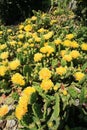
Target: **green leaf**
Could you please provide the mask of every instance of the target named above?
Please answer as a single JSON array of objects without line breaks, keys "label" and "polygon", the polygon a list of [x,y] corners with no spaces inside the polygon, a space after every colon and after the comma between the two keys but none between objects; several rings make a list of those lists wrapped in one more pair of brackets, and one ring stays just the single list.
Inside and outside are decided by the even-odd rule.
[{"label": "green leaf", "polygon": [[16,92],[15,91],[12,95],[12,97],[13,99],[18,101],[19,97],[18,93]]},{"label": "green leaf", "polygon": [[52,67],[56,67],[58,64],[58,59],[53,59],[52,62]]},{"label": "green leaf", "polygon": [[50,119],[51,121],[55,120],[55,122],[58,117],[60,112],[60,101],[59,94],[56,93],[55,96],[55,102],[54,109],[52,115]]},{"label": "green leaf", "polygon": [[8,83],[7,82],[2,80],[1,82],[0,80],[0,88],[5,89],[7,89]]},{"label": "green leaf", "polygon": [[84,103],[86,99],[87,93],[87,88],[85,87],[83,87],[80,94],[80,103]]},{"label": "green leaf", "polygon": [[8,83],[6,81],[2,80],[1,82],[0,80],[0,87],[1,91],[0,92],[5,93],[9,93],[11,91],[11,87],[8,87]]},{"label": "green leaf", "polygon": [[63,67],[67,65],[67,62],[63,59],[61,59],[61,64]]},{"label": "green leaf", "polygon": [[38,117],[36,118],[40,120],[42,117],[42,110],[41,112],[42,106],[40,104],[34,103],[32,106],[32,107],[35,117]]},{"label": "green leaf", "polygon": [[17,55],[18,60],[19,59],[21,64],[25,64],[27,59],[28,58],[22,55],[24,54],[20,53],[18,54]]},{"label": "green leaf", "polygon": [[84,71],[85,71],[87,67],[87,62],[85,63],[84,64],[81,68],[83,72]]},{"label": "green leaf", "polygon": [[31,67],[28,65],[24,65],[23,70],[23,76],[24,74],[26,77],[27,73],[30,77],[32,71],[32,67]]},{"label": "green leaf", "polygon": [[78,92],[74,86],[70,86],[68,89],[69,94],[73,97],[71,98],[77,98],[78,96]]}]

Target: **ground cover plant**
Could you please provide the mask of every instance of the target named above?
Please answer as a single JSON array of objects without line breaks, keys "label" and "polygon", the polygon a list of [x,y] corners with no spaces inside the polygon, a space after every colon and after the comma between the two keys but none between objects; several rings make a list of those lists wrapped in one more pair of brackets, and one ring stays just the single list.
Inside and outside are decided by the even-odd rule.
[{"label": "ground cover plant", "polygon": [[87,127],[87,28],[80,23],[74,20],[75,14],[71,11],[66,12],[65,10],[58,11],[58,8],[53,10],[49,13],[44,13],[40,11],[36,12],[34,10],[34,16],[25,20],[24,22],[14,27],[6,27],[2,25],[0,27],[0,116],[1,120],[5,120],[16,119],[20,125],[18,126],[18,130],[81,130],[85,130]]}]

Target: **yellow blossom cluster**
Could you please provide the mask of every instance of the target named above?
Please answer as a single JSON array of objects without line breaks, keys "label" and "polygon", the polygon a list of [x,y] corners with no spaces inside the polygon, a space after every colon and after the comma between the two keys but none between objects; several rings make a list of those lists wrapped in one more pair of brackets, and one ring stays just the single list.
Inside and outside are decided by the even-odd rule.
[{"label": "yellow blossom cluster", "polygon": [[8,46],[5,44],[1,44],[0,46],[0,50],[2,50],[6,48]]},{"label": "yellow blossom cluster", "polygon": [[42,79],[41,85],[40,85],[43,90],[47,91],[51,89],[52,89],[53,85],[54,86],[53,82],[49,79],[44,79],[43,81]]},{"label": "yellow blossom cluster", "polygon": [[67,67],[63,67],[61,66],[57,68],[56,69],[56,73],[62,76],[63,75],[67,72]]},{"label": "yellow blossom cluster", "polygon": [[61,39],[57,39],[53,41],[55,42],[54,43],[57,45],[61,44],[62,43]]},{"label": "yellow blossom cluster", "polygon": [[9,41],[9,44],[12,46],[14,46],[18,43],[14,40],[10,40],[12,41]]},{"label": "yellow blossom cluster", "polygon": [[2,52],[0,56],[1,59],[7,59],[9,55],[9,52]]},{"label": "yellow blossom cluster", "polygon": [[0,68],[0,76],[4,76],[6,73],[7,69],[8,68],[3,65],[1,65]]},{"label": "yellow blossom cluster", "polygon": [[66,50],[62,50],[61,49],[60,54],[62,57],[66,54],[67,54],[67,51]]},{"label": "yellow blossom cluster", "polygon": [[39,72],[39,78],[42,79],[47,79],[51,78],[51,71],[47,68],[42,68]]},{"label": "yellow blossom cluster", "polygon": [[17,119],[21,120],[24,115],[25,115],[28,110],[28,108],[27,107],[30,101],[30,99],[33,93],[35,93],[35,88],[33,87],[28,87],[24,89],[20,98],[19,97],[19,101],[15,111],[15,115],[17,118]]},{"label": "yellow blossom cluster", "polygon": [[28,32],[32,30],[32,26],[29,24],[25,26],[24,29],[27,33]]},{"label": "yellow blossom cluster", "polygon": [[20,66],[20,61],[18,59],[14,59],[16,60],[9,62],[9,68],[12,70],[16,70],[16,68]]},{"label": "yellow blossom cluster", "polygon": [[41,27],[38,31],[39,33],[43,33],[47,31],[46,29],[42,28]]},{"label": "yellow blossom cluster", "polygon": [[53,31],[52,31],[48,32],[48,33],[43,35],[44,39],[46,40],[50,39],[53,35],[54,34]]},{"label": "yellow blossom cluster", "polygon": [[67,37],[65,38],[70,40],[74,38],[74,35],[72,34],[68,34],[65,36]]},{"label": "yellow blossom cluster", "polygon": [[49,55],[54,52],[54,48],[48,45],[45,46],[40,49],[40,52],[45,53],[47,53]]},{"label": "yellow blossom cluster", "polygon": [[23,76],[19,73],[17,73],[13,74],[13,76],[11,77],[11,81],[15,84],[23,86],[24,84],[25,86],[25,81]]},{"label": "yellow blossom cluster", "polygon": [[67,47],[76,48],[80,47],[79,46],[79,44],[74,40],[72,41],[67,39],[65,40],[64,41],[62,44]]},{"label": "yellow blossom cluster", "polygon": [[78,48],[79,46],[79,45],[76,41],[72,41],[70,45],[70,47],[74,48]]},{"label": "yellow blossom cluster", "polygon": [[81,45],[81,49],[85,51],[87,51],[87,43],[82,43]]},{"label": "yellow blossom cluster", "polygon": [[72,50],[70,53],[71,57],[74,59],[78,58],[80,55],[79,51],[75,50]]},{"label": "yellow blossom cluster", "polygon": [[69,50],[62,50],[61,49],[60,54],[65,61],[70,62],[73,60],[71,59],[76,59],[81,56],[79,52],[80,51],[74,50],[73,50],[69,52],[67,51]]},{"label": "yellow blossom cluster", "polygon": [[36,53],[34,56],[34,61],[36,62],[41,61],[42,57],[43,57],[42,53]]},{"label": "yellow blossom cluster", "polygon": [[23,39],[24,38],[24,34],[20,34],[17,36],[19,39]]},{"label": "yellow blossom cluster", "polygon": [[8,113],[9,111],[8,105],[2,105],[0,108],[0,117],[2,117]]},{"label": "yellow blossom cluster", "polygon": [[81,72],[76,72],[74,75],[75,79],[78,81],[82,80],[84,78],[85,74]]},{"label": "yellow blossom cluster", "polygon": [[65,61],[70,62],[72,61],[72,56],[69,54],[65,54],[63,58]]}]

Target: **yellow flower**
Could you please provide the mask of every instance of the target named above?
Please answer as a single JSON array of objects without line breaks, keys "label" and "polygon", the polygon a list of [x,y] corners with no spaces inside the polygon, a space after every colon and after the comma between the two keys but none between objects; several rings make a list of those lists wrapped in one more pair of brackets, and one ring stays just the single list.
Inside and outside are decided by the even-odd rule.
[{"label": "yellow flower", "polygon": [[54,34],[53,31],[52,31],[48,32],[48,33],[43,35],[43,36],[45,40],[49,40],[53,35]]},{"label": "yellow flower", "polygon": [[66,61],[70,62],[72,59],[71,55],[69,54],[65,54],[67,55],[64,55],[63,59]]},{"label": "yellow flower", "polygon": [[27,41],[30,43],[34,42],[33,41],[33,38],[31,38]]},{"label": "yellow flower", "polygon": [[54,40],[54,43],[57,45],[61,44],[62,40],[61,42],[61,39],[58,39]]},{"label": "yellow flower", "polygon": [[71,46],[71,41],[69,40],[65,40],[63,43],[64,46],[69,47]]},{"label": "yellow flower", "polygon": [[85,75],[84,73],[80,72],[76,72],[74,75],[75,78],[78,82],[79,80],[80,82],[81,78],[82,80]]},{"label": "yellow flower", "polygon": [[[23,34],[23,30],[19,30],[20,35]],[[18,36],[21,37],[21,36]],[[19,38],[20,39],[20,38]]]},{"label": "yellow flower", "polygon": [[30,43],[32,44],[29,44],[29,47],[34,47],[34,43]]},{"label": "yellow flower", "polygon": [[32,36],[35,40],[35,37],[38,37],[37,32],[33,32],[35,33],[32,33]]},{"label": "yellow flower", "polygon": [[87,43],[83,43],[82,45],[81,43],[81,49],[85,51],[87,51]]},{"label": "yellow flower", "polygon": [[46,91],[51,89],[54,85],[52,81],[49,79],[44,79],[43,81],[42,79],[41,88]]},{"label": "yellow flower", "polygon": [[24,44],[20,41],[16,43],[19,45],[21,45]]},{"label": "yellow flower", "polygon": [[19,73],[15,73],[12,77],[11,79],[14,84],[17,84],[22,86],[25,85],[24,77],[20,74]]},{"label": "yellow flower", "polygon": [[54,123],[51,121],[48,122],[48,127],[51,128],[54,126]]},{"label": "yellow flower", "polygon": [[68,68],[64,67],[60,66],[61,67],[56,68],[56,73],[60,75],[64,75],[66,73],[67,69]]},{"label": "yellow flower", "polygon": [[7,66],[8,64],[8,59],[2,61],[2,65]]},{"label": "yellow flower", "polygon": [[7,59],[8,58],[8,54],[10,53],[6,52],[2,52],[0,56],[1,59]]},{"label": "yellow flower", "polygon": [[20,26],[19,24],[19,30],[22,30],[24,27],[25,26],[21,24]]},{"label": "yellow flower", "polygon": [[41,60],[43,56],[41,53],[36,53],[34,56],[34,61],[36,62],[41,61]]},{"label": "yellow flower", "polygon": [[0,117],[2,117],[8,113],[9,109],[7,105],[4,105],[0,107]]},{"label": "yellow flower", "polygon": [[40,51],[40,52],[44,53],[48,53],[49,55],[54,52],[54,48],[48,45],[46,45],[46,46],[41,48]]},{"label": "yellow flower", "polygon": [[58,22],[56,21],[58,20],[53,19],[55,20],[51,20],[50,24],[52,25]]},{"label": "yellow flower", "polygon": [[4,34],[3,33],[3,31],[0,31],[0,35]]},{"label": "yellow flower", "polygon": [[24,95],[22,91],[22,96],[19,98],[19,102],[18,102],[20,106],[27,106],[29,98],[29,96],[25,94]]},{"label": "yellow flower", "polygon": [[21,50],[23,49],[19,48],[18,47],[17,52],[21,52]]},{"label": "yellow flower", "polygon": [[28,105],[30,101],[29,101],[31,97],[32,94],[36,92],[36,91],[34,87],[28,87],[24,89],[20,98],[19,97],[19,101],[15,111],[15,115],[20,121],[22,118],[26,113],[28,109],[27,108]]},{"label": "yellow flower", "polygon": [[34,38],[36,42],[40,42],[41,40],[41,38],[37,36],[35,37]]},{"label": "yellow flower", "polygon": [[65,97],[68,93],[66,89],[63,90],[63,94]]},{"label": "yellow flower", "polygon": [[4,76],[7,70],[8,69],[4,66],[0,66],[0,76]]},{"label": "yellow flower", "polygon": [[30,38],[32,35],[32,33],[30,32],[26,32],[25,34],[26,38]]},{"label": "yellow flower", "polygon": [[25,49],[29,46],[29,43],[27,41],[23,46],[24,50]]},{"label": "yellow flower", "polygon": [[44,44],[45,48],[48,44],[48,42],[45,42]]},{"label": "yellow flower", "polygon": [[37,31],[40,33],[42,33],[46,31],[46,29],[42,28],[41,28]]},{"label": "yellow flower", "polygon": [[32,26],[28,24],[28,25],[25,26],[24,29],[27,33],[28,32],[32,30]]},{"label": "yellow flower", "polygon": [[74,35],[72,34],[68,34],[67,33],[66,38],[70,40],[74,38]]},{"label": "yellow flower", "polygon": [[13,40],[8,43],[13,46],[14,46],[18,43],[14,40]]},{"label": "yellow flower", "polygon": [[7,31],[8,33],[12,32],[12,29],[8,29]]},{"label": "yellow flower", "polygon": [[37,17],[36,16],[32,16],[31,19],[32,21],[36,21],[37,19]]},{"label": "yellow flower", "polygon": [[16,108],[15,113],[16,118],[19,120],[21,120],[24,115],[25,115],[27,111],[27,107],[26,106],[22,106],[18,105]]},{"label": "yellow flower", "polygon": [[48,45],[46,46],[46,50],[49,55],[54,52],[54,48]]},{"label": "yellow flower", "polygon": [[70,52],[71,57],[75,59],[79,57],[80,55],[80,53],[76,50],[74,50]]},{"label": "yellow flower", "polygon": [[78,48],[79,46],[79,45],[76,41],[72,41],[70,46],[73,48]]},{"label": "yellow flower", "polygon": [[24,34],[20,34],[17,36],[19,39],[23,39],[24,38]]},{"label": "yellow flower", "polygon": [[29,24],[31,23],[31,22],[29,18],[24,21]]},{"label": "yellow flower", "polygon": [[10,62],[9,65],[10,69],[12,70],[16,70],[17,67],[20,66],[20,62],[17,58],[16,60]]},{"label": "yellow flower", "polygon": [[39,72],[39,78],[42,79],[47,79],[51,78],[51,71],[47,68],[42,68]]},{"label": "yellow flower", "polygon": [[22,93],[28,96],[32,95],[31,94],[36,92],[35,88],[33,87],[28,87],[24,89]]},{"label": "yellow flower", "polygon": [[42,47],[40,50],[40,52],[45,53],[47,53],[46,47]]},{"label": "yellow flower", "polygon": [[61,50],[60,53],[60,54],[62,57],[68,52],[65,50]]},{"label": "yellow flower", "polygon": [[0,50],[2,50],[6,48],[8,46],[5,44],[1,44],[0,46]]}]

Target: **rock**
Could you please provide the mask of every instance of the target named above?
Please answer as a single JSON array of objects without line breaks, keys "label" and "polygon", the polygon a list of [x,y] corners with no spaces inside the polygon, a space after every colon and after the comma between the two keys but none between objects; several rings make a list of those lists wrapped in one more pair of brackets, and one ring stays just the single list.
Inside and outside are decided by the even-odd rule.
[{"label": "rock", "polygon": [[14,119],[10,120],[0,120],[0,130],[18,130],[18,124],[17,120],[12,120]]}]

